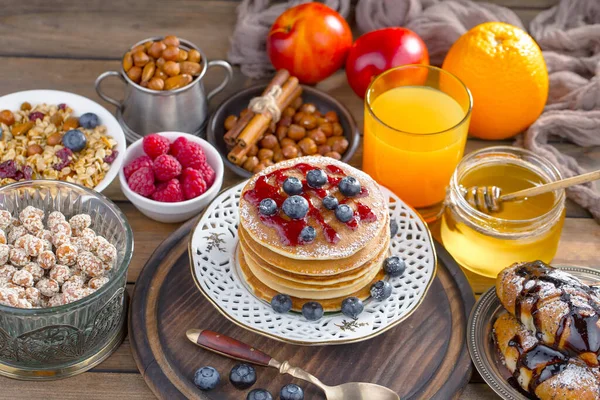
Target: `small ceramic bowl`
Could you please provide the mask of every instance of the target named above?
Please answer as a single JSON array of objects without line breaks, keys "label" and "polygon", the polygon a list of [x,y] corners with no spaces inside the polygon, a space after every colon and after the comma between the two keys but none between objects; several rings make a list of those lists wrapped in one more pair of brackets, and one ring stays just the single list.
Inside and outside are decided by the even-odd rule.
[{"label": "small ceramic bowl", "polygon": [[[194,135],[178,132],[159,132],[158,134],[167,138],[172,142],[176,139],[181,136],[192,142],[198,143],[204,151],[208,164],[214,169],[216,176],[215,181],[211,187],[203,194],[193,199],[174,203],[161,202],[150,199],[133,192],[129,187],[122,168],[119,172],[119,178],[122,190],[125,195],[133,204],[138,210],[148,217],[159,222],[172,223],[181,222],[189,219],[200,213],[216,196],[219,192],[223,183],[224,166],[218,151],[210,144],[206,141]],[[123,164],[125,167],[135,159],[145,154],[143,150],[142,139],[140,139],[130,145],[127,150]]]},{"label": "small ceramic bowl", "polygon": [[[223,102],[211,116],[208,123],[207,130],[207,139],[213,146],[217,148],[228,168],[239,176],[246,178],[252,176],[252,173],[237,165],[231,162],[227,158],[228,150],[223,138],[226,132],[224,126],[225,119],[230,115],[239,115],[243,109],[246,109],[251,99],[255,97],[260,96],[266,87],[265,83],[250,87],[240,91]],[[342,126],[345,136],[349,143],[348,149],[342,156],[342,161],[347,162],[351,159],[357,148],[359,143],[360,137],[356,124],[349,110],[337,100],[328,94],[324,92],[309,86],[302,85],[303,91],[301,97],[305,103],[312,103],[316,105],[318,110],[324,113],[328,111],[335,111],[338,115],[339,121]]]},{"label": "small ceramic bowl", "polygon": [[67,92],[54,90],[28,90],[5,95],[0,97],[0,110],[6,109],[11,110],[18,110],[23,102],[28,102],[35,106],[36,104],[45,103],[51,105],[57,105],[63,102],[73,109],[75,117],[88,112],[93,112],[98,116],[102,125],[106,126],[106,133],[114,139],[117,143],[117,150],[119,154],[104,177],[93,190],[100,192],[107,188],[116,177],[123,163],[126,146],[126,142],[124,133],[121,127],[113,115],[107,110],[99,104],[89,99],[79,95]]}]

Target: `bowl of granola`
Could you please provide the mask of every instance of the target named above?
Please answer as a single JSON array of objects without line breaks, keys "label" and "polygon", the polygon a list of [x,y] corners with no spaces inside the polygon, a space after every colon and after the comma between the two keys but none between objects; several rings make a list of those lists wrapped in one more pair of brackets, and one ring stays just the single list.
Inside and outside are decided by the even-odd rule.
[{"label": "bowl of granola", "polygon": [[31,180],[13,183],[0,188],[0,375],[29,380],[47,380],[68,377],[88,370],[109,356],[121,343],[125,334],[127,302],[126,281],[128,267],[133,254],[133,233],[127,219],[117,206],[102,194],[74,183],[50,180]]},{"label": "bowl of granola", "polygon": [[57,180],[75,183],[99,192],[105,189],[116,177],[123,162],[126,145],[124,133],[117,121],[108,111],[97,103],[84,97],[71,93],[52,90],[33,90],[13,93],[0,97],[0,186],[23,180],[38,179]]}]

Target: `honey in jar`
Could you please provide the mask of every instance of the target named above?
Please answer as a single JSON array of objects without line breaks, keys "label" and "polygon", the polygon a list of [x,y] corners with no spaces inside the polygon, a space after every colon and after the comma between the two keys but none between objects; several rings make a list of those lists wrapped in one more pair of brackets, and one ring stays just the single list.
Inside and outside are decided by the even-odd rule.
[{"label": "honey in jar", "polygon": [[460,162],[453,176],[447,192],[446,205],[441,224],[441,236],[444,246],[463,267],[475,273],[494,279],[501,270],[515,262],[540,260],[549,263],[556,253],[565,217],[565,197],[564,190],[557,191],[510,202],[503,202],[500,212],[486,213],[473,208],[464,197],[465,189],[475,186],[498,186],[505,194],[551,182],[561,179],[559,172],[548,160],[526,150],[503,146],[484,149],[470,154]]}]

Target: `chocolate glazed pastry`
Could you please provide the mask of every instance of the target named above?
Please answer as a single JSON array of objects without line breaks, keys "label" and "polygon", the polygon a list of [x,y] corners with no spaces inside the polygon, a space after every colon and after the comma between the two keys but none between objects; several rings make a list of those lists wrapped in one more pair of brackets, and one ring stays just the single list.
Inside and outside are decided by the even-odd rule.
[{"label": "chocolate glazed pastry", "polygon": [[598,367],[599,363],[598,357],[600,350],[600,294],[597,288],[588,286],[566,273],[549,266],[540,261],[529,263],[518,263],[504,270],[499,274],[496,285],[496,292],[504,307],[534,335],[536,339],[547,346],[564,354],[579,358],[591,367]]},{"label": "chocolate glazed pastry", "polygon": [[565,400],[574,399],[600,399],[600,375],[597,367],[590,367],[579,358],[572,358],[538,341],[535,336],[521,325],[515,317],[509,314],[503,314],[494,322],[494,339],[507,367],[520,387],[525,390],[524,395],[534,399],[561,399]]}]

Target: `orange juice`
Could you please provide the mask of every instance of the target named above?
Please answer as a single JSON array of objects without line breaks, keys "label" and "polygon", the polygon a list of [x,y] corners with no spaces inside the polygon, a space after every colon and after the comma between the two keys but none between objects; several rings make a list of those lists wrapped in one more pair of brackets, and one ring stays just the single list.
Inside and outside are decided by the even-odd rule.
[{"label": "orange juice", "polygon": [[[363,169],[373,177],[376,181],[390,189],[410,205],[418,209],[433,206],[442,202],[445,196],[445,191],[454,170],[463,154],[469,123],[462,123],[470,108],[470,101],[461,103],[451,96],[438,89],[427,86],[401,86],[392,88],[379,94],[371,100],[365,102],[365,123]],[[469,93],[464,89],[467,99]]]}]

